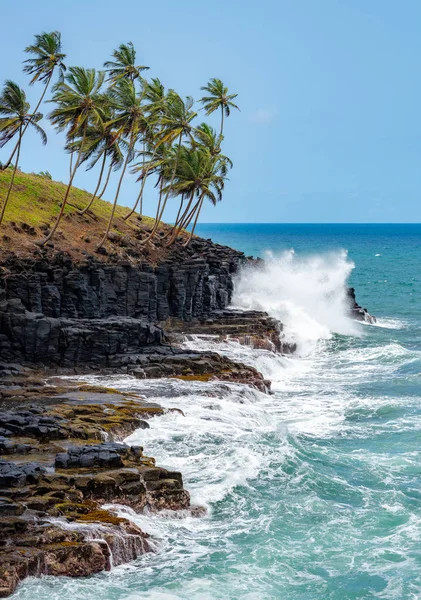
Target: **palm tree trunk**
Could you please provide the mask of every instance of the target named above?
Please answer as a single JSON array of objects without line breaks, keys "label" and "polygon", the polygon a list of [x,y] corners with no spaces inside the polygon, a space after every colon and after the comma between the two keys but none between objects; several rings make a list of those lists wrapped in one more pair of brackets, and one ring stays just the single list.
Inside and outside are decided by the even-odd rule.
[{"label": "palm tree trunk", "polygon": [[[134,206],[133,207],[127,214],[123,216],[123,219],[126,220],[135,212],[140,199],[141,198],[143,194],[144,188],[150,167],[150,165],[149,165],[143,178],[140,191],[137,199]],[[155,145],[154,151],[151,158],[150,164],[152,164],[155,157],[157,147]]]},{"label": "palm tree trunk", "polygon": [[121,176],[120,177],[115,196],[111,214],[109,219],[105,233],[97,247],[98,250],[104,244],[108,236],[114,216],[117,203],[122,183],[126,170],[131,152],[132,148],[133,140],[128,149]]},{"label": "palm tree trunk", "polygon": [[16,172],[17,171],[20,154],[21,146],[21,142],[23,134],[22,129],[22,124],[20,127],[19,138],[17,146],[17,152],[16,163],[15,163],[11,179],[3,206],[1,211],[0,218],[0,226],[3,220],[7,204],[10,196],[14,181]]},{"label": "palm tree trunk", "polygon": [[176,218],[173,227],[169,228],[169,230],[164,234],[163,239],[167,238],[168,236],[172,234],[174,230],[178,225],[180,215],[183,207],[184,201],[184,193],[181,198],[180,204]]},{"label": "palm tree trunk", "polygon": [[107,175],[106,180],[104,186],[102,190],[98,196],[98,199],[101,199],[103,196],[108,186],[112,170],[113,165],[111,164],[110,164]]},{"label": "palm tree trunk", "polygon": [[181,132],[179,136],[178,143],[177,154],[176,152],[175,162],[171,178],[161,210],[159,210],[159,204],[158,206],[155,219],[155,223],[150,234],[143,240],[140,241],[140,244],[144,244],[150,240],[155,234],[158,228],[160,223],[168,200],[172,185],[174,181],[176,173],[177,166],[179,158],[179,154],[181,146],[182,136],[183,132]]},{"label": "palm tree trunk", "polygon": [[194,194],[196,190],[194,189],[191,194],[187,206],[182,215],[177,226],[175,223],[168,241],[167,242],[167,246],[171,245],[179,234],[182,229],[187,218],[191,217],[189,211],[194,198]]},{"label": "palm tree trunk", "polygon": [[221,125],[220,132],[220,136],[221,138],[223,134],[224,120],[224,107],[222,104],[221,109]]},{"label": "palm tree trunk", "polygon": [[178,212],[176,217],[175,224],[175,226],[178,222],[182,209],[184,202],[184,195],[182,195],[182,196]]},{"label": "palm tree trunk", "polygon": [[[73,150],[71,150],[70,155],[69,172],[69,174],[70,178],[72,176],[73,166]],[[73,143],[73,139],[72,137],[71,143]]]},{"label": "palm tree trunk", "polygon": [[195,213],[200,202],[200,198],[199,197],[199,201],[195,204],[191,210],[184,218],[180,223],[179,228],[179,233],[182,229],[186,229],[189,225]]},{"label": "palm tree trunk", "polygon": [[82,215],[86,213],[89,210],[93,203],[95,199],[101,183],[104,171],[107,155],[105,151],[104,152],[104,157],[102,163],[101,170],[99,176],[98,182],[95,190],[87,206],[81,211],[79,211],[79,214]]},{"label": "palm tree trunk", "polygon": [[197,223],[199,215],[203,204],[204,196],[203,192],[198,205],[198,208],[193,226],[192,231],[191,231],[188,239],[183,245],[184,247],[188,246],[193,236]]},{"label": "palm tree trunk", "polygon": [[[140,197],[139,210],[139,216],[142,216],[143,214],[143,189]],[[145,160],[145,143],[143,140],[143,145],[142,166],[142,171],[144,170]]]},{"label": "palm tree trunk", "polygon": [[184,228],[185,229],[190,224],[191,220],[196,212],[198,208],[200,201],[200,199],[193,207],[189,213],[181,220],[177,230],[172,236],[168,242],[167,241],[167,246],[171,245],[175,240]]},{"label": "palm tree trunk", "polygon": [[55,224],[52,229],[49,233],[39,244],[44,245],[52,238],[54,234],[57,229],[63,215],[64,211],[76,172],[79,166],[86,135],[86,127],[85,127],[83,136],[81,144],[73,171],[71,173],[70,177],[64,198],[62,202],[60,211]]},{"label": "palm tree trunk", "polygon": [[[38,110],[44,98],[52,78],[53,70],[46,83],[42,94],[35,109],[34,108],[33,114],[37,113]],[[19,145],[20,145],[20,139],[15,146],[10,157],[6,163],[0,167],[0,170],[4,170],[8,168],[11,163]],[[28,127],[31,122],[31,118],[26,124],[22,132],[21,137],[24,135]]]},{"label": "palm tree trunk", "polygon": [[[142,213],[143,193],[143,188],[141,185],[137,199],[136,199],[134,207],[133,212],[135,212],[135,208],[139,203],[140,200],[140,216]],[[131,214],[133,214],[132,212]],[[123,218],[125,218],[124,216]]]}]

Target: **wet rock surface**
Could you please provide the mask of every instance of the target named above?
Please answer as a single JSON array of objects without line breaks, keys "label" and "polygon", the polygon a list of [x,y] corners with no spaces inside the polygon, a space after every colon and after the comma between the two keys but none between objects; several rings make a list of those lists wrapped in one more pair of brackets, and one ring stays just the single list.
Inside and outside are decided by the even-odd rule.
[{"label": "wet rock surface", "polygon": [[366,322],[371,324],[376,323],[376,317],[371,315],[366,308],[362,308],[356,301],[355,289],[351,287],[347,289],[347,296],[348,296],[351,313],[352,318],[359,321]]},{"label": "wet rock surface", "polygon": [[264,349],[283,354],[290,354],[296,351],[296,344],[286,341],[283,331],[283,324],[271,317],[263,311],[225,309],[211,312],[207,317],[188,322],[183,322],[176,319],[168,319],[165,328],[171,339],[171,334],[196,335],[213,335],[218,341],[230,340],[259,349]]},{"label": "wet rock surface", "polygon": [[[191,510],[191,514],[201,514],[201,510],[190,506],[190,496],[184,488],[181,473],[156,466],[154,459],[145,455],[141,446],[132,446],[103,438],[128,436],[134,429],[149,427],[148,420],[165,412],[161,407],[138,396],[83,384],[49,385],[34,376],[19,377],[4,379],[0,388],[0,419],[2,430],[0,443],[0,598],[10,595],[21,580],[28,576],[51,575],[84,576],[110,569],[111,565],[129,561],[151,549],[147,535],[131,522],[117,516],[112,507],[113,503],[127,505],[137,511],[180,510]],[[104,509],[104,503],[111,504],[111,508]],[[77,524],[77,529],[72,529],[71,523]]]},{"label": "wet rock surface", "polygon": [[253,367],[239,363],[219,354],[211,352],[197,352],[186,350],[175,349],[169,354],[152,354],[142,361],[142,365],[128,371],[139,379],[172,377],[185,380],[214,381],[216,380],[237,383],[247,384],[265,393],[270,391],[271,382],[265,379],[262,374]]},{"label": "wet rock surface", "polygon": [[[182,510],[198,516],[204,513],[200,507],[191,507],[189,493],[184,489],[181,473],[158,467],[154,459],[145,455],[142,447],[118,443],[136,429],[149,428],[149,419],[164,413],[160,406],[135,395],[58,379],[45,381],[36,371],[43,365],[45,374],[71,375],[86,372],[127,373],[141,379],[162,379],[162,395],[170,393],[175,380],[196,381],[246,384],[267,393],[271,386],[257,370],[212,352],[195,352],[180,348],[182,335],[211,335],[217,340],[230,340],[263,349],[290,355],[296,346],[285,341],[282,324],[263,312],[228,310],[233,290],[233,276],[247,259],[242,253],[206,240],[194,239],[188,249],[177,248],[160,265],[116,261],[104,264],[88,256],[85,263],[76,265],[64,253],[31,261],[10,256],[0,271],[0,597],[9,596],[24,577],[43,575],[86,576],[130,560],[152,549],[146,534],[128,520],[117,517],[112,503],[127,505],[137,511]],[[353,288],[348,292],[352,316],[360,321],[375,322],[368,312],[357,304]]]}]

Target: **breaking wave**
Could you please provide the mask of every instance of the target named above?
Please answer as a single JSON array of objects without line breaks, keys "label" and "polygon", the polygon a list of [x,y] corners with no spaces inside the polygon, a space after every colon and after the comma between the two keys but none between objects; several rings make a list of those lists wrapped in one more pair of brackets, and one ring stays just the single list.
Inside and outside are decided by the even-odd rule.
[{"label": "breaking wave", "polygon": [[360,335],[361,329],[349,316],[349,307],[346,290],[348,278],[354,267],[354,263],[348,259],[346,251],[300,257],[295,254],[294,249],[278,255],[268,253],[265,262],[245,267],[236,280],[233,304],[236,308],[263,310],[284,323],[286,336],[297,343],[299,354],[306,354],[311,351],[318,340],[331,338],[332,333],[347,335]]}]

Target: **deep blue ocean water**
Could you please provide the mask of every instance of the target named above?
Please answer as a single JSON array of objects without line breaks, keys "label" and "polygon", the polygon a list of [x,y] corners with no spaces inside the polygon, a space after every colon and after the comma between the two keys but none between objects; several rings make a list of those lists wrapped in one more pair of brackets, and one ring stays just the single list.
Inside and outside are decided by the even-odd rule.
[{"label": "deep blue ocean water", "polygon": [[[269,260],[263,272],[246,272],[236,284],[235,305],[263,308],[285,321],[285,334],[299,342],[298,356],[286,358],[228,343],[217,346],[212,340],[192,339],[189,347],[212,348],[257,366],[273,383],[274,395],[268,396],[239,386],[163,381],[146,383],[119,376],[99,380],[122,389],[140,390],[168,407],[182,407],[185,416],[172,412],[151,422],[151,429],[135,432],[130,439],[142,444],[159,464],[181,470],[194,502],[207,506],[209,515],[201,519],[130,515],[153,536],[158,551],[124,567],[84,580],[46,578],[25,583],[13,598],[134,600],[138,599],[243,600],[342,600],[378,598],[404,600],[421,598],[421,225],[199,225],[198,234]],[[342,297],[346,278],[356,288],[357,300],[379,319],[376,326],[351,323],[343,310]]]}]

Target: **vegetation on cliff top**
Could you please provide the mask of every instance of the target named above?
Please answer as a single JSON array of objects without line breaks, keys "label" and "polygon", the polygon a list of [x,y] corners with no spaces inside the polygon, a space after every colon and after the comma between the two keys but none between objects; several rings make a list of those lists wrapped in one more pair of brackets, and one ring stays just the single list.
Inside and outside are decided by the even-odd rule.
[{"label": "vegetation on cliff top", "polygon": [[[57,234],[63,217],[72,218],[69,203],[77,206],[77,215],[82,217],[90,212],[100,219],[104,216],[104,206],[100,204],[113,171],[120,171],[112,207],[103,223],[103,235],[95,241],[97,251],[109,240],[111,228],[121,228],[120,220],[129,221],[138,206],[142,215],[142,199],[146,181],[152,176],[157,190],[156,219],[149,232],[139,230],[139,244],[146,244],[157,236],[169,198],[179,198],[179,208],[174,227],[163,233],[168,247],[188,225],[192,223],[192,231],[184,245],[190,242],[205,199],[215,204],[221,199],[227,174],[232,165],[231,160],[220,151],[224,137],[224,119],[235,106],[236,94],[231,94],[221,80],[213,78],[202,89],[207,95],[199,100],[207,116],[219,110],[221,114],[219,134],[206,123],[195,125],[197,114],[192,97],[184,99],[174,90],[166,90],[158,78],[145,79],[143,74],[149,67],[137,64],[136,53],[133,43],[121,44],[112,54],[112,60],[105,62],[103,71],[78,66],[66,68],[60,33],[56,31],[35,36],[34,44],[24,50],[31,57],[25,60],[24,71],[32,77],[30,84],[43,83],[42,93],[33,111],[27,101],[25,91],[12,81],[7,79],[0,95],[0,148],[12,144],[11,156],[0,166],[4,172],[10,166],[11,172],[1,196],[0,225],[4,220],[11,221],[13,190],[20,190],[18,167],[25,133],[29,126],[40,134],[43,143],[48,142],[40,123],[44,116],[38,111],[51,85],[53,109],[48,117],[55,128],[66,135],[66,150],[70,156],[70,174],[67,186],[54,189],[58,192],[52,212],[56,219],[47,222],[42,239],[37,240],[38,246],[44,246]],[[78,205],[74,202],[77,193],[72,186],[78,170],[83,166],[89,169],[99,166],[97,188]],[[125,175],[129,172],[135,174],[139,183],[139,192],[132,210],[123,214],[117,205]],[[34,206],[34,213],[24,221],[32,220],[34,226],[41,222],[36,218],[41,206]],[[19,211],[19,193],[14,202],[14,212]],[[31,186],[27,181],[25,195],[31,192]],[[58,80],[52,84],[58,74]]]},{"label": "vegetation on cliff top", "polygon": [[[57,216],[66,186],[62,183],[53,181],[44,175],[28,174],[17,170],[13,189],[0,233],[0,262],[4,262],[11,253],[22,259],[37,257],[46,252],[64,251],[70,255],[75,262],[85,259],[87,255],[95,255],[98,259],[109,260],[109,257],[130,260],[146,259],[151,262],[158,262],[168,254],[171,248],[166,248],[160,236],[172,229],[161,222],[157,236],[146,246],[140,246],[139,239],[149,234],[155,223],[154,219],[143,216],[127,220],[123,218],[128,209],[117,205],[114,220],[114,228],[107,243],[107,247],[102,249],[103,254],[97,254],[96,249],[112,210],[112,204],[103,200],[96,200],[95,211],[88,210],[84,215],[78,214],[91,198],[91,194],[72,186],[62,221],[53,241],[41,249],[36,243],[50,228]],[[11,168],[0,172],[0,197],[4,197],[12,175]],[[186,234],[182,232],[182,237],[186,240]]]}]

